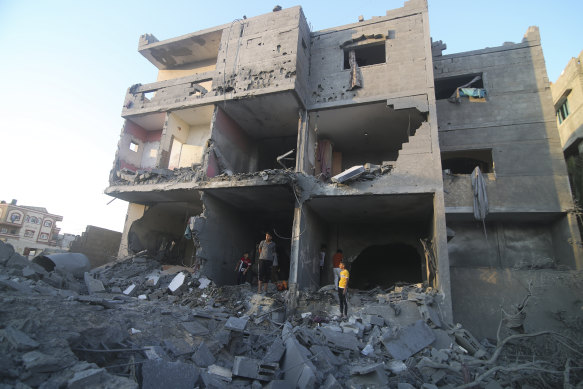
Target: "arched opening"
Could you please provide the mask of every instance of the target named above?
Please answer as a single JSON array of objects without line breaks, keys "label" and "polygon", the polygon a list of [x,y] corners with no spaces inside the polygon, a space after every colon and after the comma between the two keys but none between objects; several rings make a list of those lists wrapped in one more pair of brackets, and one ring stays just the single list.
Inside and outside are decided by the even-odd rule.
[{"label": "arched opening", "polygon": [[419,254],[415,248],[409,245],[400,243],[395,244],[371,246],[362,251],[358,257],[351,263],[349,287],[362,290],[370,290],[377,286],[381,288],[388,288],[397,282],[418,283],[423,281],[422,270],[422,262]]}]

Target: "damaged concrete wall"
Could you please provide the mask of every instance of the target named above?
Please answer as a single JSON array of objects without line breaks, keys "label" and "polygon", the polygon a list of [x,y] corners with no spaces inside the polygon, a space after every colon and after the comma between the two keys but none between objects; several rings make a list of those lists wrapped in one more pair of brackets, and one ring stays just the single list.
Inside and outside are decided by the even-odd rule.
[{"label": "damaged concrete wall", "polygon": [[[491,150],[494,172],[484,175],[490,212],[485,221],[487,239],[484,234],[483,226],[472,222],[473,198],[470,176],[461,174],[444,174],[445,204],[449,227],[457,234],[448,244],[451,265],[452,297],[456,321],[489,312],[492,320],[466,323],[478,336],[491,336],[497,327],[500,301],[507,301],[521,289],[517,269],[553,269],[557,267],[578,268],[581,261],[580,249],[568,243],[577,227],[572,217],[565,212],[572,207],[567,175],[556,127],[548,80],[537,28],[530,27],[521,43],[458,54],[434,57],[435,81],[452,79],[452,77],[481,75],[487,99],[459,98],[455,104],[443,98],[437,101],[440,146],[442,151]],[[552,270],[535,270],[532,277],[548,277],[547,282],[557,279]],[[540,296],[540,313],[549,314],[554,309]]]},{"label": "damaged concrete wall", "polygon": [[[128,168],[131,170],[136,170],[140,168],[150,168],[155,166],[156,156],[160,145],[160,141],[162,134],[162,129],[149,131],[127,119],[124,124],[120,141],[118,145],[118,155],[120,168]],[[137,144],[137,150],[135,151],[129,148],[131,143]]]},{"label": "damaged concrete wall", "polygon": [[524,332],[531,333],[542,330],[565,332],[577,331],[577,323],[581,323],[580,297],[572,292],[580,289],[577,273],[555,270],[523,270],[495,268],[479,268],[451,267],[453,304],[456,322],[463,322],[465,327],[471,330],[474,336],[496,339],[496,333],[500,320],[504,317],[501,308],[510,314],[513,305],[519,305],[528,293],[531,284],[532,295],[525,309]]},{"label": "damaged concrete wall", "polygon": [[547,223],[519,223],[510,221],[504,222],[486,222],[486,233],[481,222],[456,222],[448,221],[448,227],[454,230],[456,235],[448,244],[450,263],[451,267],[460,267],[477,268],[481,267],[502,268],[513,268],[517,269],[524,268],[556,267],[556,257],[553,247],[553,239],[552,234]]},{"label": "damaged concrete wall", "polygon": [[310,28],[304,15],[302,9],[300,9],[299,22],[299,28],[296,53],[297,51],[296,77],[295,86],[295,90],[304,107],[307,107],[310,100],[309,93],[309,86],[311,70],[311,36]]},{"label": "damaged concrete wall", "polygon": [[129,248],[128,237],[129,231],[133,223],[137,220],[141,218],[144,214],[146,210],[146,206],[139,204],[128,202],[128,208],[125,221],[118,253],[118,258],[123,258],[130,255]]},{"label": "damaged concrete wall", "polygon": [[297,6],[279,11],[232,23],[223,32],[217,63],[216,76],[213,80],[213,90],[217,93],[232,92],[234,96],[242,97],[259,91],[263,93],[294,89],[295,84],[299,29],[300,22],[303,18],[301,8]]},{"label": "damaged concrete wall", "polygon": [[[185,240],[184,233],[187,221],[189,217],[198,214],[197,210],[193,211],[186,208],[185,204],[175,203],[159,203],[147,208],[143,216],[132,224],[128,233],[128,245],[131,252],[136,253],[144,250],[148,250],[149,255],[155,256],[170,263],[173,259],[181,259],[185,257],[189,257],[186,251],[186,247],[193,244]],[[201,207],[193,204],[193,208],[200,210]]]},{"label": "damaged concrete wall", "polygon": [[[250,171],[255,171],[257,162],[256,155],[256,149],[252,140],[240,126],[223,111],[223,109],[217,106],[214,115],[212,123],[212,139],[214,146],[219,150],[219,155],[213,152],[210,157],[213,159],[225,159],[227,167],[235,173],[242,173]],[[222,172],[209,170],[207,173],[210,178]]]},{"label": "damaged concrete wall", "polygon": [[303,205],[301,214],[300,233],[298,251],[297,284],[300,290],[311,290],[318,289],[320,285],[319,252],[322,244],[327,242],[328,238],[328,226],[308,205]]},{"label": "damaged concrete wall", "polygon": [[237,261],[244,252],[250,252],[250,257],[254,259],[255,246],[262,238],[257,234],[258,230],[254,228],[254,219],[252,215],[243,212],[209,194],[203,194],[204,211],[202,215],[204,220],[200,223],[200,229],[196,232],[201,247],[197,250],[197,257],[202,260],[202,273],[218,284],[234,284],[236,279],[236,274],[233,270]]},{"label": "damaged concrete wall", "polygon": [[[423,14],[426,10],[426,3],[408,1],[403,8],[388,11],[386,16],[327,30],[312,33],[312,57],[311,61],[310,93],[312,104],[318,105],[327,102],[348,102],[354,100],[369,99],[382,96],[411,94],[410,91],[425,92],[427,85],[426,71],[427,59],[425,44],[428,32],[424,26]],[[350,69],[344,69],[344,50],[342,46],[351,41],[362,39],[359,43],[364,45],[369,42],[377,44],[382,41],[385,51],[385,62],[368,66],[361,66],[363,84],[362,88],[350,90]]]}]

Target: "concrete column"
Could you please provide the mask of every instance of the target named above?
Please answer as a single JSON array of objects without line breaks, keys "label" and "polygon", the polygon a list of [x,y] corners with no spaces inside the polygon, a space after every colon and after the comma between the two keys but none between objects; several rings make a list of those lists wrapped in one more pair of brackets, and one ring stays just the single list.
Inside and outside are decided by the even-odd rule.
[{"label": "concrete column", "polygon": [[308,174],[312,174],[309,172],[307,172],[308,161],[308,157],[307,153],[308,151],[309,129],[309,116],[307,110],[299,110],[298,127],[298,132],[296,154],[296,172],[302,172]]},{"label": "concrete column", "polygon": [[288,283],[289,290],[287,303],[286,316],[293,315],[297,306],[298,294],[298,272],[300,249],[300,238],[301,226],[303,221],[302,219],[301,204],[296,204],[294,211],[294,218],[292,230],[292,236],[290,258],[290,265]]}]

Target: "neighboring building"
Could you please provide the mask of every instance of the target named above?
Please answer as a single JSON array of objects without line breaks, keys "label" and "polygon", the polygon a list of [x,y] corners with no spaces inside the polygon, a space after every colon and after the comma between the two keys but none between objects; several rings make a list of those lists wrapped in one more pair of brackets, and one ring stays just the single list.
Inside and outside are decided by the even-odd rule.
[{"label": "neighboring building", "polygon": [[120,245],[122,233],[94,226],[88,225],[85,232],[81,236],[77,236],[76,238],[70,245],[69,251],[77,253],[83,253],[89,258],[91,269],[113,261],[116,259]]},{"label": "neighboring building", "polygon": [[57,245],[58,249],[66,251],[70,251],[69,250],[73,241],[79,237],[79,235],[72,234],[70,233],[65,233],[63,234],[59,234],[57,238]]},{"label": "neighboring building", "polygon": [[556,118],[563,150],[567,164],[573,195],[579,206],[583,206],[583,142],[580,142],[583,138],[583,108],[583,67],[581,63],[583,59],[583,50],[578,57],[571,59],[555,83],[551,83],[553,102],[556,113]]},{"label": "neighboring building", "polygon": [[[351,286],[356,288],[389,287],[397,281],[426,282],[440,292],[440,310],[449,323],[479,313],[497,311],[503,299],[514,302],[522,291],[509,269],[559,266],[569,269],[583,268],[579,247],[569,244],[579,231],[568,209],[572,208],[567,176],[550,107],[551,96],[537,28],[530,28],[522,43],[451,55],[441,55],[445,45],[431,42],[426,0],[410,0],[401,8],[389,11],[383,16],[321,31],[311,31],[300,7],[293,7],[159,42],[153,35],[141,36],[138,51],[159,69],[157,82],[129,87],[122,112],[125,121],[106,193],[130,202],[119,255],[143,250],[185,264],[201,261],[202,271],[219,284],[234,283],[233,265],[244,251],[254,252],[265,231],[273,231],[283,275],[289,279],[291,309],[298,289],[314,289],[332,280],[331,259],[338,246],[351,266]],[[474,221],[473,194],[470,173],[478,165],[484,174],[490,212],[484,221]],[[330,178],[357,165],[360,178],[340,184]],[[319,275],[319,253],[322,243],[327,245],[325,274]],[[474,323],[478,334],[492,334],[489,323]],[[183,238],[187,224],[192,231],[192,239]],[[480,291],[495,288],[491,296]]]},{"label": "neighboring building", "polygon": [[44,249],[51,248],[57,246],[57,238],[61,229],[57,227],[56,223],[63,220],[62,216],[51,214],[44,208],[40,207],[24,206],[17,205],[17,201],[13,199],[9,205],[4,201],[0,202],[0,239],[14,246],[16,252],[23,255],[31,257],[39,253]]}]

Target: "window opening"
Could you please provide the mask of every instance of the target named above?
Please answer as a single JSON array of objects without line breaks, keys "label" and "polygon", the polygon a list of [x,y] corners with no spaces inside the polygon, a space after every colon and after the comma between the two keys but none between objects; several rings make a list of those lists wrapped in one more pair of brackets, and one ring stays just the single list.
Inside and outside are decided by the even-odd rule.
[{"label": "window opening", "polygon": [[462,88],[483,90],[485,95],[485,93],[482,74],[467,74],[453,77],[449,77],[435,80],[435,94],[436,100],[454,98],[457,90]]},{"label": "window opening", "polygon": [[557,110],[556,115],[560,124],[568,117],[569,113],[568,101],[566,98],[565,100]]},{"label": "window opening", "polygon": [[131,151],[138,152],[139,146],[138,144],[132,141],[131,143],[130,141],[130,145],[129,147]]},{"label": "window opening", "polygon": [[52,221],[48,220],[44,222],[44,226],[47,227],[51,227],[52,225]]},{"label": "window opening", "polygon": [[344,50],[344,69],[346,70],[351,69],[350,62],[350,52],[353,51],[355,56],[357,65],[360,67],[383,63],[386,63],[385,44],[381,42],[380,44],[368,45],[360,47],[348,48]]},{"label": "window opening", "polygon": [[494,165],[492,157],[492,152],[489,148],[485,150],[468,150],[448,152],[441,152],[442,168],[446,173],[453,174],[471,174],[477,165],[483,173],[494,173]]}]

